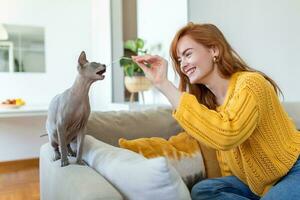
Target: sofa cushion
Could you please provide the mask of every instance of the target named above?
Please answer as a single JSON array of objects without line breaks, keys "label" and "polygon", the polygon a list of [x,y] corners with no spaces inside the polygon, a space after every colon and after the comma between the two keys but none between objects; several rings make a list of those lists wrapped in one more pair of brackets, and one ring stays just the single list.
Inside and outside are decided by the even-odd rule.
[{"label": "sofa cushion", "polygon": [[141,138],[133,140],[127,140],[123,138],[119,139],[119,144],[121,148],[125,148],[140,154],[146,157],[146,158],[165,157],[177,171],[189,189],[191,189],[193,185],[205,177],[205,169],[202,157],[200,146],[197,140],[196,140],[186,133],[183,132],[175,136],[170,137],[168,140],[158,137],[145,138]]},{"label": "sofa cushion", "polygon": [[[163,107],[159,107],[155,109],[149,109],[141,111],[120,111],[98,112],[92,112],[89,119],[87,126],[87,134],[91,135],[100,140],[111,145],[118,146],[118,139],[122,137],[129,139],[134,139],[142,137],[160,137],[167,138],[178,133],[182,130],[176,121],[172,118],[172,110],[169,108]],[[143,129],[143,132],[139,131]]]},{"label": "sofa cushion", "polygon": [[83,160],[87,162],[89,166],[93,168],[97,171],[113,184],[124,195],[126,199],[135,200],[153,200],[157,199],[162,200],[187,200],[191,199],[189,192],[179,175],[173,167],[169,165],[165,158],[161,157],[153,159],[147,159],[140,155],[128,150],[115,147],[107,144],[87,135],[84,142],[83,149]]}]

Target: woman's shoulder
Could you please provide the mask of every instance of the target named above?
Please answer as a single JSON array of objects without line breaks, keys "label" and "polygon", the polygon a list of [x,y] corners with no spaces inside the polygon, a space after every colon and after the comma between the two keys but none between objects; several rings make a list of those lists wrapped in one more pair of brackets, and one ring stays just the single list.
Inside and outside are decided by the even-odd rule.
[{"label": "woman's shoulder", "polygon": [[245,71],[241,72],[237,72],[236,74],[237,78],[237,84],[241,84],[242,85],[246,84],[257,85],[255,84],[261,85],[268,84],[268,82],[262,74],[258,72],[254,72]]},{"label": "woman's shoulder", "polygon": [[272,85],[261,73],[257,72],[250,72],[246,71],[244,72],[237,72],[236,76],[237,76],[236,84],[236,88],[241,89],[245,88],[255,93],[260,93],[266,91],[272,90],[274,89]]},{"label": "woman's shoulder", "polygon": [[264,76],[261,73],[257,72],[246,71],[242,71],[240,72],[236,72],[238,79],[239,80],[265,80]]}]

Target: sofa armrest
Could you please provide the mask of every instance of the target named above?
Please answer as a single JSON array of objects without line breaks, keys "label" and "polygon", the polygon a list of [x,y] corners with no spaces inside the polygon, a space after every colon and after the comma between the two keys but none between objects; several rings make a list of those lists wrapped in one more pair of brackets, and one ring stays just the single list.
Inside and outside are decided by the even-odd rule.
[{"label": "sofa armrest", "polygon": [[[60,160],[53,162],[51,158],[52,156],[52,150],[49,143],[42,145],[40,152],[40,190],[41,200],[97,200],[106,199],[113,200],[121,200],[123,199],[120,193],[105,179],[98,173],[91,168],[87,166],[72,164],[65,167],[60,167]],[[70,159],[71,164],[75,162],[75,160]]]}]

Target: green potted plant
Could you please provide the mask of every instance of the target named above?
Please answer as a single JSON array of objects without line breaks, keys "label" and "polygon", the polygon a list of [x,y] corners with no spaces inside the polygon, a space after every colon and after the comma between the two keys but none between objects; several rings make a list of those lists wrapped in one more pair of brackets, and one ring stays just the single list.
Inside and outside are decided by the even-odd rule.
[{"label": "green potted plant", "polygon": [[144,47],[144,40],[139,38],[135,39],[137,40],[129,40],[125,41],[124,46],[125,55],[120,59],[120,66],[123,67],[125,75],[126,76],[132,77],[133,76],[144,76],[144,74],[142,70],[131,58],[131,56],[141,55],[145,55],[147,52],[146,48],[145,50]]},{"label": "green potted plant", "polygon": [[147,51],[144,47],[144,40],[138,38],[135,40],[129,40],[125,41],[124,46],[125,56],[123,56],[120,60],[120,66],[123,67],[125,76],[125,86],[130,93],[131,93],[130,98],[130,102],[134,102],[134,93],[139,92],[141,92],[143,98],[143,94],[142,92],[147,90],[151,87],[151,83],[145,76],[145,75],[142,70],[131,58],[132,55],[143,55],[147,53]]}]

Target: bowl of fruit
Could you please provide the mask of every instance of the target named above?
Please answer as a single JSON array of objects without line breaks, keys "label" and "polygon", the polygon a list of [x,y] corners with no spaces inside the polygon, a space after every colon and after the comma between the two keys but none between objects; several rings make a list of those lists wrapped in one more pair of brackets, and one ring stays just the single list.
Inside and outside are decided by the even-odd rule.
[{"label": "bowl of fruit", "polygon": [[21,107],[25,105],[25,101],[23,99],[19,98],[16,98],[12,99],[6,99],[6,100],[1,102],[0,104],[0,108],[17,108]]}]

